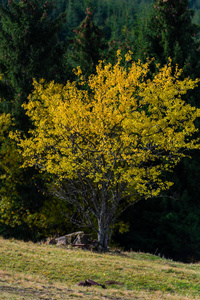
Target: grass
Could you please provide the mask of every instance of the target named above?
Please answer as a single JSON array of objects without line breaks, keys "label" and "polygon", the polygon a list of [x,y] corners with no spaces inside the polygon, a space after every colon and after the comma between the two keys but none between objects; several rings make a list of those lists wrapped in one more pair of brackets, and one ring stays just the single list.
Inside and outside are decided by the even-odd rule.
[{"label": "grass", "polygon": [[[27,243],[15,240],[5,240],[0,237],[0,299],[12,299],[16,300],[21,299],[59,299],[96,300],[100,299],[113,300],[124,300],[145,299],[149,300],[158,299],[180,300],[193,299],[200,299],[200,264],[184,264],[161,258],[153,255],[135,252],[116,254],[112,253],[100,254],[82,250],[62,248],[57,246],[50,245]],[[107,286],[105,290],[100,287],[96,286],[89,287],[77,286],[78,281],[84,281],[87,279],[91,279],[102,284],[109,280],[114,280],[123,284],[121,285],[114,284]]]}]

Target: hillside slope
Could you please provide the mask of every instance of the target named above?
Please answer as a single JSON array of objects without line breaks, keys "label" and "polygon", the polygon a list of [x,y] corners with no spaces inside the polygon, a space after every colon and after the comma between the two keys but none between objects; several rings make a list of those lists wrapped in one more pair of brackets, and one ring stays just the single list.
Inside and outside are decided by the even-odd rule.
[{"label": "hillside slope", "polygon": [[[200,299],[200,268],[198,264],[188,264],[179,263],[152,255],[148,254],[131,252],[118,254],[113,252],[101,254],[82,250],[63,248],[42,244],[25,243],[17,240],[5,240],[0,237],[0,299],[109,299],[113,300],[144,299]],[[77,285],[80,281],[84,281],[89,278],[102,284],[106,284],[107,289],[103,289],[99,286],[86,287]],[[112,280],[122,284],[108,284],[105,282]]]}]

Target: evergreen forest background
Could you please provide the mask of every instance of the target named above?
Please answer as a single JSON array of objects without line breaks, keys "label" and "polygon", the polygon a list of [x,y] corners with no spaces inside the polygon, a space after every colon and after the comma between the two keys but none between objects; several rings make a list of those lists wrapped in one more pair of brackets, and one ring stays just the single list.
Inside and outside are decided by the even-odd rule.
[{"label": "evergreen forest background", "polygon": [[[51,195],[50,189],[53,178],[47,174],[42,174],[31,168],[21,169],[22,158],[16,148],[15,142],[8,137],[9,131],[16,129],[26,134],[31,125],[21,106],[26,101],[32,89],[32,79],[44,78],[48,81],[53,80],[61,83],[76,80],[72,69],[80,65],[85,78],[95,71],[95,67],[101,58],[114,64],[116,58],[115,53],[119,48],[123,54],[132,49],[134,60],[140,59],[144,61],[149,57],[154,57],[156,61],[152,65],[152,72],[156,70],[156,63],[163,65],[168,62],[168,57],[172,57],[172,62],[182,68],[184,77],[200,78],[200,0],[153,0],[60,0],[55,2],[38,0],[26,0],[14,1],[0,0],[0,74],[4,74],[0,84],[0,111],[1,117],[0,136],[0,235],[7,238],[11,237],[27,240],[37,241],[51,235],[60,235],[81,229],[71,222],[71,218],[76,214],[76,208],[72,207]],[[185,261],[196,261],[200,259],[200,156],[198,152],[190,153],[192,159],[184,159],[182,163],[177,166],[173,175],[175,184],[168,192],[158,198],[146,201],[142,199],[123,213],[115,227],[112,243],[127,250],[143,251]],[[193,105],[200,107],[200,86],[187,95],[187,101]],[[4,113],[10,113],[14,121],[9,125],[3,122]]]}]

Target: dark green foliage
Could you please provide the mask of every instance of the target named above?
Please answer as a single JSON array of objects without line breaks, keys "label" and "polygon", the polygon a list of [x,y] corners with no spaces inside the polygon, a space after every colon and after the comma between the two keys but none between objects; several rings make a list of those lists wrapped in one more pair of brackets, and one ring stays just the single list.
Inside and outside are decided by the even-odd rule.
[{"label": "dark green foliage", "polygon": [[99,61],[105,57],[106,44],[103,38],[103,34],[99,28],[95,25],[92,19],[93,14],[90,7],[86,11],[86,17],[80,25],[79,28],[74,30],[76,34],[73,40],[72,55],[72,59],[75,63],[75,66],[80,66],[84,76],[88,77],[91,74],[95,73],[96,67]]},{"label": "dark green foliage", "polygon": [[160,0],[154,0],[153,5],[153,11],[149,21],[143,33],[143,42],[145,39],[145,43],[138,45],[138,52],[140,52],[141,58],[146,59],[146,57],[154,57],[157,63],[166,64],[169,56],[171,57],[174,63],[179,65],[179,67],[184,69],[184,75],[199,73],[199,68],[198,63],[200,56],[199,43],[196,41],[200,31],[198,26],[192,23],[193,11],[188,9],[188,0],[170,0],[166,1]]},{"label": "dark green foliage", "polygon": [[[55,79],[59,81],[66,80],[66,74],[63,70],[63,66],[65,49],[64,45],[58,40],[58,34],[61,29],[65,16],[63,15],[53,20],[50,17],[53,6],[47,2],[42,2],[38,0],[22,0],[18,2],[9,0],[7,8],[1,5],[0,10],[1,19],[0,34],[1,43],[0,44],[0,73],[4,74],[5,89],[1,89],[7,92],[6,101],[12,100],[12,112],[20,129],[24,129],[25,121],[21,104],[25,101],[32,88],[32,82],[33,78],[44,78],[48,80]],[[5,96],[5,92],[2,95],[0,90],[0,97]]]},{"label": "dark green foliage", "polygon": [[200,260],[200,238],[198,233],[200,229],[200,205],[198,204],[185,193],[183,193],[180,199],[170,199],[165,198],[138,202],[135,206],[129,209],[124,217],[126,219],[132,220],[129,232],[124,234],[121,236],[118,235],[118,239],[127,251],[131,249],[135,251],[150,252],[150,253],[185,262],[194,262]]},{"label": "dark green foliage", "polygon": [[134,26],[137,15],[140,11],[144,11],[150,4],[152,0],[142,0],[144,1],[136,0],[73,0],[60,0],[56,2],[57,11],[53,15],[57,15],[60,13],[66,12],[66,22],[63,29],[62,34],[62,38],[69,38],[73,37],[73,30],[78,27],[85,17],[85,11],[87,7],[91,7],[92,11],[94,12],[93,19],[94,23],[102,30],[106,40],[119,40],[123,41],[125,36],[129,35],[129,36],[133,37],[134,31]]},{"label": "dark green foliage", "polygon": [[127,212],[127,216],[130,220],[134,220],[129,233],[124,235],[124,241],[127,246],[134,249],[158,254],[178,260],[189,262],[199,261],[200,257],[200,238],[199,234],[200,228],[200,203],[199,199],[200,191],[200,187],[197,183],[197,179],[200,175],[200,169],[198,168],[200,161],[196,158],[191,161],[189,159],[185,159],[182,164],[178,165],[173,175],[173,179],[175,184],[168,193],[160,198],[154,199],[147,201],[143,200],[137,204]]},{"label": "dark green foliage", "polygon": [[0,0],[0,4],[4,6],[6,6],[8,2],[7,0]]}]

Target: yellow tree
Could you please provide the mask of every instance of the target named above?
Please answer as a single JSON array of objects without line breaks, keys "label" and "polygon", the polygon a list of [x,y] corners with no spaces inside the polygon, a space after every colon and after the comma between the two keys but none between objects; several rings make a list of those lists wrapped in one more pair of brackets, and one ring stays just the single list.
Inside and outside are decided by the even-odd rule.
[{"label": "yellow tree", "polygon": [[[173,69],[170,62],[165,66],[159,69],[152,79],[147,78],[150,62],[143,64],[139,61],[130,63],[130,54],[126,55],[127,64],[125,68],[118,52],[118,61],[114,66],[101,62],[97,67],[97,74],[90,76],[87,83],[89,87],[87,92],[74,83],[67,82],[64,86],[53,82],[45,83],[43,79],[39,82],[34,81],[34,91],[29,97],[29,102],[23,106],[36,127],[29,132],[29,137],[16,137],[24,159],[24,166],[35,166],[52,174],[57,178],[57,183],[52,188],[56,196],[61,198],[76,206],[77,211],[87,225],[96,230],[99,242],[103,249],[107,248],[112,226],[116,222],[116,217],[126,206],[142,197],[148,198],[158,195],[173,184],[165,179],[166,171],[171,171],[189,149],[195,149],[199,148],[198,140],[192,137],[196,130],[194,123],[195,119],[200,116],[200,110],[190,106],[182,99],[189,89],[193,89],[199,81],[188,79],[180,80],[181,71],[177,68]],[[81,77],[81,70],[77,69],[77,73],[80,77],[79,84],[86,84]]]}]

